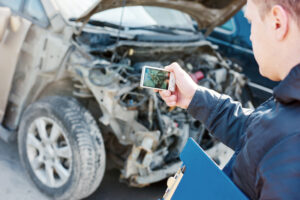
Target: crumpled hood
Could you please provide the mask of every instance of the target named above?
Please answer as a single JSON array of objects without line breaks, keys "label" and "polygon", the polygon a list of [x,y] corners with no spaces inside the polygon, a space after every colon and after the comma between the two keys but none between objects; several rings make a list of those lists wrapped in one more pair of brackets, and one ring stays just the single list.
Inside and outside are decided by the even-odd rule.
[{"label": "crumpled hood", "polygon": [[145,6],[153,6],[169,8],[179,10],[190,15],[194,19],[197,21],[200,30],[205,29],[209,33],[217,26],[221,25],[229,19],[244,6],[247,0],[99,0],[77,20],[79,21],[88,21],[90,17],[94,14],[105,10],[114,8],[121,7],[126,3],[126,6],[138,6],[136,5]]},{"label": "crumpled hood", "polygon": [[291,70],[287,77],[274,89],[274,96],[279,102],[286,103],[291,103],[295,101],[300,101],[300,64],[299,64]]}]

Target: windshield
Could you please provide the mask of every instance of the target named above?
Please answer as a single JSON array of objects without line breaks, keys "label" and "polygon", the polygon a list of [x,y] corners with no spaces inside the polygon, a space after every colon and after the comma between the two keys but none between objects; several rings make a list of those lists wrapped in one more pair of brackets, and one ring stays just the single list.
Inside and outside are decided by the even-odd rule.
[{"label": "windshield", "polygon": [[[155,7],[137,6],[132,6],[134,7],[129,7],[112,9],[101,12],[96,14],[91,17],[91,19],[104,21],[119,25],[121,24],[122,26],[129,27],[155,26],[174,27],[194,30],[193,24],[191,19],[188,15],[183,13],[179,11],[166,8]],[[122,16],[122,11],[123,12],[123,19]],[[121,20],[122,17],[122,22]]]},{"label": "windshield", "polygon": [[[166,8],[145,6],[132,6],[130,7],[118,8],[106,10],[95,14],[91,17],[91,20],[106,22],[117,25],[120,25],[126,27],[138,27],[159,26],[185,29],[194,30],[193,22],[190,16],[186,14],[176,10]],[[56,0],[56,2],[66,20],[73,18],[78,18],[95,3],[98,1],[94,0],[87,0],[83,1],[79,0]]]}]

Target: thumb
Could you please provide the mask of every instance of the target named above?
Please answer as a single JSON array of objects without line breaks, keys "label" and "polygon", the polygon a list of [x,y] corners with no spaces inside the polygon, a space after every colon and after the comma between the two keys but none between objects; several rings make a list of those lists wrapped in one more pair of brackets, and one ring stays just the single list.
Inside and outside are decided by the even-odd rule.
[{"label": "thumb", "polygon": [[177,63],[175,62],[165,67],[165,69],[171,72],[175,72],[175,73],[180,71],[181,69],[180,65]]}]

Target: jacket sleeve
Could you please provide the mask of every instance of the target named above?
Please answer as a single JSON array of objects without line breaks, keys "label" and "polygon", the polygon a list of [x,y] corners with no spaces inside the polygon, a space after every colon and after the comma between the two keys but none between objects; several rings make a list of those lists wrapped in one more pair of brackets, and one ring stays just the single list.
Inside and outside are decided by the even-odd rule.
[{"label": "jacket sleeve", "polygon": [[250,115],[253,111],[252,109],[248,109],[242,108],[241,104],[233,101],[230,97],[226,95],[222,95],[212,90],[199,86],[187,110],[193,117],[205,124],[206,127],[212,134],[226,145],[235,150],[238,144],[240,144],[247,120]]},{"label": "jacket sleeve", "polygon": [[300,199],[300,153],[300,133],[289,136],[279,143],[272,148],[264,157],[261,161],[259,165],[257,170],[256,181],[256,187],[260,190],[260,194],[258,194],[259,199]]}]

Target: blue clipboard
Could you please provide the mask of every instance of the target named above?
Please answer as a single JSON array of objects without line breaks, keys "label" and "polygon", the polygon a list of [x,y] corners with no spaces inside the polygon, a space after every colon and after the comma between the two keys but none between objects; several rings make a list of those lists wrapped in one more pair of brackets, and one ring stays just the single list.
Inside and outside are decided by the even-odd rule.
[{"label": "blue clipboard", "polygon": [[[191,138],[189,138],[186,145],[181,153],[180,157],[183,162],[185,168],[179,183],[173,194],[171,198],[167,199],[176,200],[190,200],[194,199],[215,200],[244,200],[248,199],[239,189],[227,176],[224,172],[220,170],[216,164],[211,160],[200,146]],[[169,190],[168,187],[165,197]],[[177,174],[175,178],[179,175]]]}]

